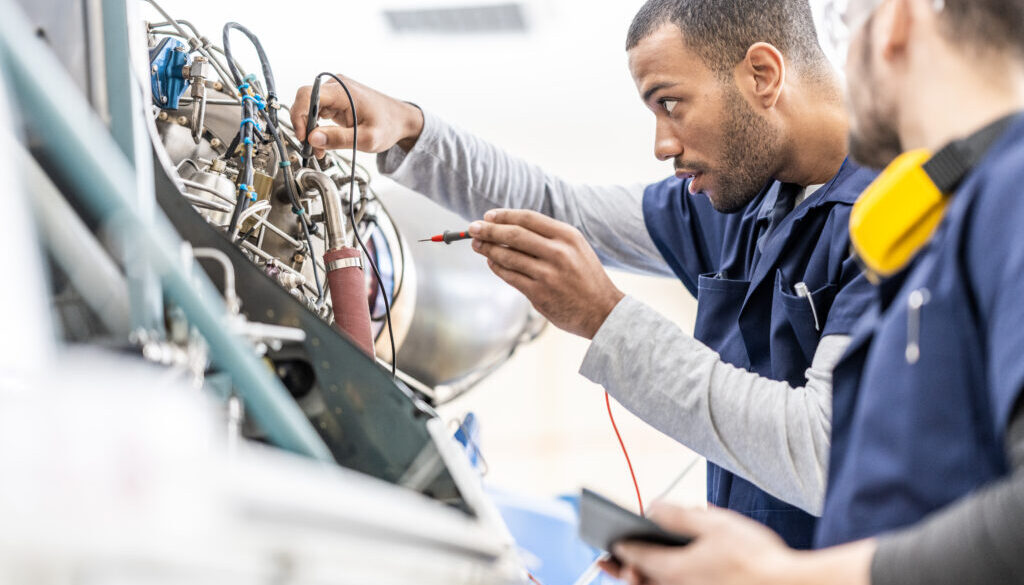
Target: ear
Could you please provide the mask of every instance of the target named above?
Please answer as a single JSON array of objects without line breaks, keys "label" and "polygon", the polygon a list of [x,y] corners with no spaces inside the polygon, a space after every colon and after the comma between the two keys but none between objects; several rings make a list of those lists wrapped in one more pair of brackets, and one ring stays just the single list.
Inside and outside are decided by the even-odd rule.
[{"label": "ear", "polygon": [[786,77],[786,63],[780,51],[772,45],[764,42],[759,42],[750,46],[744,59],[738,64],[735,72],[737,84],[745,93],[749,93],[753,103],[759,104],[766,109],[774,108],[780,98]]},{"label": "ear", "polygon": [[885,59],[891,61],[906,52],[913,21],[912,8],[909,0],[895,0],[889,3],[887,7],[880,8],[878,16],[879,24],[879,45],[882,49],[882,54]]}]

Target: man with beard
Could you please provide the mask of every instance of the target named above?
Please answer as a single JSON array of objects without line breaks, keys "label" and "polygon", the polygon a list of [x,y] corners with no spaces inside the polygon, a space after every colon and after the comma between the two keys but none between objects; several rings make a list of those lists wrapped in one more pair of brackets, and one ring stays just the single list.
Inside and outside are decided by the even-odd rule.
[{"label": "man with beard", "polygon": [[[693,545],[680,550],[626,543],[615,551],[626,568],[607,566],[633,583],[748,583],[999,584],[1024,582],[1024,417],[1020,392],[1024,387],[1024,205],[1020,187],[1024,182],[1024,5],[1020,0],[852,0],[844,16],[853,40],[847,69],[854,120],[850,151],[865,162],[888,167],[857,205],[850,231],[862,261],[880,282],[875,303],[854,331],[849,351],[835,370],[835,418],[828,492],[815,544],[832,547],[816,553],[793,552],[760,526],[728,512],[665,509],[655,515],[665,527],[697,537]],[[904,242],[921,240],[899,255],[894,252]]]},{"label": "man with beard", "polygon": [[[634,18],[627,40],[629,66],[643,101],[656,117],[655,155],[675,165],[676,176],[645,188],[601,187],[569,184],[411,106],[350,81],[359,121],[357,148],[378,153],[381,172],[470,218],[485,218],[470,225],[475,247],[496,274],[523,292],[556,326],[593,340],[580,371],[648,422],[709,459],[708,498],[716,505],[733,509],[771,527],[793,547],[810,547],[816,514],[821,511],[831,422],[831,370],[848,343],[851,328],[873,294],[849,253],[847,226],[852,203],[875,175],[846,160],[847,123],[837,77],[819,46],[808,0],[649,0]],[[606,265],[678,277],[699,302],[693,338],[643,304],[617,290],[600,266]],[[321,88],[321,113],[340,125],[310,131],[309,142],[318,149],[352,147],[352,113],[346,94],[335,83]],[[291,115],[298,137],[305,137],[310,88],[302,88],[296,98]]]}]

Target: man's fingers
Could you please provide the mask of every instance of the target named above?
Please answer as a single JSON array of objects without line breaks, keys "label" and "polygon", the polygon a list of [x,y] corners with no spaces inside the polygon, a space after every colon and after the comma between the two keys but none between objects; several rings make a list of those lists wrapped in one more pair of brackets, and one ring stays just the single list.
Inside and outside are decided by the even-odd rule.
[{"label": "man's fingers", "polygon": [[610,560],[602,560],[597,563],[600,569],[614,578],[621,579],[622,566],[618,562]]},{"label": "man's fingers", "polygon": [[[319,118],[333,120],[339,124],[352,125],[351,105],[346,94],[336,83],[322,83],[319,95]],[[300,140],[305,140],[308,124],[307,118],[311,98],[312,86],[304,86],[298,90],[294,101],[291,107],[291,120],[296,136]]]},{"label": "man's fingers", "polygon": [[377,144],[376,134],[373,128],[369,127],[364,128],[360,127],[357,131],[352,128],[330,125],[332,126],[323,126],[313,129],[309,134],[309,144],[317,149],[327,150],[348,149],[352,147],[354,135],[358,136],[357,149],[364,152],[375,153],[387,149]]},{"label": "man's fingers", "polygon": [[679,581],[683,575],[691,554],[686,547],[670,547],[631,542],[623,542],[613,546],[615,556],[622,562],[625,571],[631,571],[649,578],[658,583],[666,582]]},{"label": "man's fingers", "polygon": [[670,505],[660,505],[648,511],[647,517],[667,530],[686,536],[695,537],[709,531],[717,524],[715,513],[700,509],[688,509]]},{"label": "man's fingers", "polygon": [[305,139],[307,124],[306,120],[307,116],[311,91],[311,85],[299,88],[290,109],[290,116],[292,125],[297,139],[301,141]]},{"label": "man's fingers", "polygon": [[545,257],[552,246],[552,242],[533,232],[520,226],[477,221],[470,224],[469,232],[475,239],[505,246],[524,252],[535,257]]},{"label": "man's fingers", "polygon": [[495,209],[487,212],[484,216],[485,220],[494,223],[519,225],[544,237],[551,238],[566,234],[572,228],[566,224],[534,211],[519,209]]},{"label": "man's fingers", "polygon": [[532,288],[534,281],[525,275],[503,267],[488,259],[487,264],[494,274],[513,287],[525,294]]},{"label": "man's fingers", "polygon": [[474,239],[472,247],[476,252],[486,257],[491,261],[504,268],[512,270],[533,279],[538,279],[543,269],[543,264],[538,259],[517,250]]}]

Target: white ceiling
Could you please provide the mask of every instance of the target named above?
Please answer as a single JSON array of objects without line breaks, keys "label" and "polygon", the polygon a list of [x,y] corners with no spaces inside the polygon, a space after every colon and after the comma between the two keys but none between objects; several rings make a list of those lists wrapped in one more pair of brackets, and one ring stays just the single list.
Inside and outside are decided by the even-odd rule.
[{"label": "white ceiling", "polygon": [[[429,5],[425,2],[393,1],[331,2],[320,0],[294,0],[274,10],[233,10],[237,3],[205,0],[165,0],[163,7],[175,17],[192,21],[205,35],[220,45],[222,23],[233,19],[258,34],[270,58],[282,98],[290,100],[298,86],[308,84],[320,70],[338,71],[390,94],[412,101],[569,179],[593,182],[631,182],[656,180],[671,173],[671,166],[653,159],[653,117],[641,104],[626,67],[624,43],[627,26],[642,0],[619,0],[603,3],[568,0],[526,2],[532,32],[527,34],[475,35],[453,37],[394,35],[388,28],[381,9]],[[243,36],[233,33],[232,46],[250,71],[258,69]],[[147,6],[142,15],[153,21],[159,20]],[[262,1],[242,5],[269,6]]]},{"label": "white ceiling", "polygon": [[[270,58],[282,97],[289,100],[299,86],[310,83],[315,74],[324,70],[340,72],[393,95],[412,101],[570,180],[593,182],[649,182],[669,175],[672,167],[653,158],[653,117],[641,103],[627,69],[624,43],[627,27],[643,0],[524,0],[531,33],[452,36],[394,35],[380,12],[386,8],[461,6],[475,2],[452,0],[373,0],[338,2],[322,0],[297,0],[276,4],[259,1],[246,4],[205,0],[165,0],[163,6],[175,17],[190,20],[219,45],[223,23],[233,19],[258,34]],[[254,56],[241,35],[232,36],[232,44],[250,70],[256,69]],[[147,4],[142,10],[147,19],[158,20]]]}]

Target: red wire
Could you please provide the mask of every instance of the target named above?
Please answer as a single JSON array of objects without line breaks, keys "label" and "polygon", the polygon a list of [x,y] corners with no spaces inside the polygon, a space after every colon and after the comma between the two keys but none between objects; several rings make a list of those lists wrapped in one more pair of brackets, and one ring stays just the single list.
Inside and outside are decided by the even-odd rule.
[{"label": "red wire", "polygon": [[533,574],[528,573],[528,576],[531,581],[536,585],[541,585],[543,584],[532,575]]},{"label": "red wire", "polygon": [[629,455],[614,418],[611,407],[609,394],[605,392],[605,399],[608,415],[626,460],[635,489],[641,517],[645,515],[641,494],[633,467]]}]

